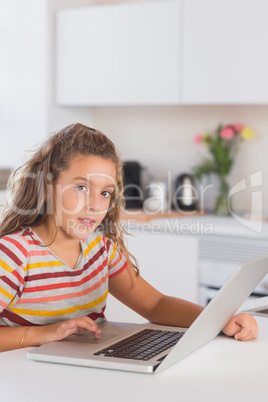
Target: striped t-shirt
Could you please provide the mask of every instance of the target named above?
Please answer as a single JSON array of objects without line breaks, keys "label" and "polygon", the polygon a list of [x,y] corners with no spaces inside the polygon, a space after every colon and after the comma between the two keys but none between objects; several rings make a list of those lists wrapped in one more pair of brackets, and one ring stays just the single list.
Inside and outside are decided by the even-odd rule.
[{"label": "striped t-shirt", "polygon": [[21,326],[50,324],[86,315],[94,320],[105,318],[104,313],[108,291],[108,279],[117,275],[127,267],[127,260],[114,243],[98,232],[94,232],[87,240],[81,242],[82,256],[74,270],[53,254],[48,247],[41,246],[41,242],[31,229],[26,229],[0,238],[0,326]]}]

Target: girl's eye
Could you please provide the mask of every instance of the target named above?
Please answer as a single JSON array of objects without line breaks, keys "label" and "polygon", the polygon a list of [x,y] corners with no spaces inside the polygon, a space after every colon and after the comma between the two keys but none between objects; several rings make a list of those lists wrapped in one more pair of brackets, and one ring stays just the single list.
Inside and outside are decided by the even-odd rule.
[{"label": "girl's eye", "polygon": [[111,197],[112,194],[108,191],[103,191],[102,194],[103,196],[109,198],[107,197]]},{"label": "girl's eye", "polygon": [[76,186],[76,189],[81,192],[83,192],[87,191],[87,187],[83,185],[80,185]]}]

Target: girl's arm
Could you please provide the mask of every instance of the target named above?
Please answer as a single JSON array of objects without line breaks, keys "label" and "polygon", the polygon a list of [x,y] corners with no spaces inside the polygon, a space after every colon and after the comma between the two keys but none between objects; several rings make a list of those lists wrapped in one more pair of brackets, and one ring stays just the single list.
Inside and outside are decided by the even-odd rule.
[{"label": "girl's arm", "polygon": [[70,335],[87,331],[91,331],[96,339],[99,339],[101,331],[96,323],[88,317],[84,316],[54,324],[41,326],[19,327],[0,327],[0,352],[17,349],[22,347],[39,346],[52,341],[57,341],[65,338]]},{"label": "girl's arm", "polygon": [[150,321],[158,324],[185,327],[189,327],[203,309],[203,307],[185,300],[173,297],[165,296],[154,288],[140,276],[135,277],[135,274],[131,268],[126,268],[123,272],[109,280],[109,292],[116,298],[142,316]]},{"label": "girl's arm", "polygon": [[[135,277],[131,267],[124,270],[123,272],[109,280],[109,289],[111,294],[126,305],[145,318],[154,323],[188,328],[205,307],[184,300],[173,297],[165,296],[150,285],[140,276]],[[238,314],[232,318],[224,328],[223,331],[226,335],[233,336],[237,339],[242,340],[247,340],[256,338],[258,334],[258,328],[255,319],[247,314]]]}]

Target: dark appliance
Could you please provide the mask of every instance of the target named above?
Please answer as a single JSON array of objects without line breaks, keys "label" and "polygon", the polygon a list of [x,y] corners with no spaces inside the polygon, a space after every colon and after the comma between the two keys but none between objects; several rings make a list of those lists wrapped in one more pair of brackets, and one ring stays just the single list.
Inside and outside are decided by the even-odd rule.
[{"label": "dark appliance", "polygon": [[174,203],[174,207],[178,212],[179,210],[186,211],[193,211],[197,209],[197,201],[198,197],[193,176],[187,173],[182,173],[184,174],[179,175],[175,181]]},{"label": "dark appliance", "polygon": [[124,163],[123,168],[124,193],[126,205],[126,208],[131,208],[135,209],[138,208],[142,208],[143,204],[143,199],[142,180],[141,175],[142,177],[142,166],[138,162],[134,161],[128,161]]}]

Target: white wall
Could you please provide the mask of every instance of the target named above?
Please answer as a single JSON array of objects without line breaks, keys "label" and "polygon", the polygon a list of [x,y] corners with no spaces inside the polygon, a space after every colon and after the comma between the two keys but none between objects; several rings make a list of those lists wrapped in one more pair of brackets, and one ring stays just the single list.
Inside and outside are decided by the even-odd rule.
[{"label": "white wall", "polygon": [[11,0],[0,2],[0,49],[1,55],[0,78],[0,136],[1,140],[0,155],[0,167],[8,167],[15,168],[24,162],[28,155],[28,151],[35,149],[48,133],[68,124],[78,121],[93,126],[91,113],[89,108],[59,108],[54,103],[54,77],[53,73],[54,59],[54,17],[57,9],[72,4],[76,6],[83,5],[90,5],[92,1],[80,0],[73,1],[61,0]]},{"label": "white wall", "polygon": [[15,167],[24,161],[24,151],[31,148],[41,140],[47,131],[46,96],[47,79],[46,70],[47,48],[47,33],[46,29],[47,17],[46,0],[10,0],[0,2],[0,47],[1,51],[0,98],[0,136],[1,140],[0,155],[0,167]]}]

